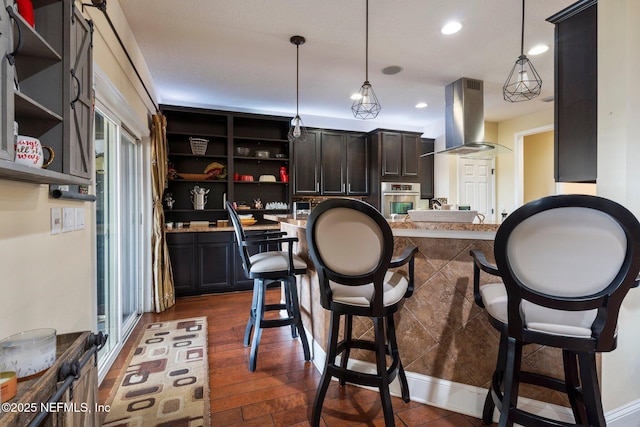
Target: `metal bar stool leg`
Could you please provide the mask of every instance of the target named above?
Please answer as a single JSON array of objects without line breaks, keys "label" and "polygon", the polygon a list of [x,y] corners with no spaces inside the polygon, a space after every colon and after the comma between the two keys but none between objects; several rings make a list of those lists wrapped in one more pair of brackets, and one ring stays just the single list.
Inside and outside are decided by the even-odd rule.
[{"label": "metal bar stool leg", "polygon": [[373,318],[374,326],[375,339],[377,372],[379,379],[379,388],[385,423],[386,427],[394,427],[395,425],[393,409],[389,389],[389,380],[386,361],[387,347],[385,337],[385,322],[383,318]]},{"label": "metal bar stool leg", "polygon": [[398,374],[401,390],[402,400],[406,403],[410,402],[410,396],[408,384],[406,376],[399,354],[395,331],[395,322],[392,314],[386,317],[386,324],[389,347],[389,353],[394,361],[397,360],[398,368]]},{"label": "metal bar stool leg", "polygon": [[262,332],[262,322],[264,318],[266,285],[263,280],[257,280],[260,286],[256,286],[256,291],[253,292],[257,294],[256,300],[255,319],[255,324],[250,352],[249,371],[254,372],[256,368],[257,358],[257,353]]},{"label": "metal bar stool leg", "polygon": [[317,389],[312,412],[311,427],[319,427],[320,425],[321,414],[324,400],[332,377],[329,366],[335,364],[340,319],[340,315],[336,312],[331,312],[330,329],[330,333],[328,341],[328,346],[324,369],[322,374],[320,383]]},{"label": "metal bar stool leg", "polygon": [[309,345],[304,328],[301,315],[300,313],[296,279],[295,277],[290,277],[288,280],[291,305],[291,315],[295,320],[291,327],[298,331],[294,338],[299,336],[302,343],[305,359],[307,361],[311,360]]},{"label": "metal bar stool leg", "polygon": [[259,287],[262,285],[258,279],[254,279],[254,284],[253,288],[252,301],[249,318],[247,324],[244,337],[244,346],[249,346],[251,335],[251,333],[254,328],[256,316],[257,299],[259,291]]}]

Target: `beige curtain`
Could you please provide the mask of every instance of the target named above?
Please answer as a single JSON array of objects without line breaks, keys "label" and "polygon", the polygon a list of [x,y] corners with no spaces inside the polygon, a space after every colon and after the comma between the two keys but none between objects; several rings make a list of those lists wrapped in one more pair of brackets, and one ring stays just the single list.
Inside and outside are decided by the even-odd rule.
[{"label": "beige curtain", "polygon": [[166,187],[167,167],[166,138],[166,119],[162,114],[158,113],[153,116],[151,140],[151,150],[153,198],[153,231],[152,238],[153,296],[153,303],[155,312],[159,313],[175,305],[175,295],[172,271],[165,236],[165,220],[162,201],[163,192]]}]

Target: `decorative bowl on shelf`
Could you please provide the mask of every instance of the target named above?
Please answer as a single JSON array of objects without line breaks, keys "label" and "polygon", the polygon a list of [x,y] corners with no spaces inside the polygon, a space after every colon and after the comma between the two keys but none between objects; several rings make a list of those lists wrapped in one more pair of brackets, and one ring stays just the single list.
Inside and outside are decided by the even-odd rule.
[{"label": "decorative bowl on shelf", "polygon": [[255,153],[255,157],[260,158],[269,158],[270,156],[270,152],[267,150],[257,150]]},{"label": "decorative bowl on shelf", "polygon": [[239,146],[237,147],[236,148],[236,154],[242,156],[248,156],[250,152],[250,149],[247,147],[243,147]]},{"label": "decorative bowl on shelf", "polygon": [[276,179],[274,175],[260,175],[259,180],[259,182],[276,182]]},{"label": "decorative bowl on shelf", "polygon": [[195,180],[199,181],[206,180],[212,178],[212,176],[208,174],[200,173],[199,174],[195,173],[177,173],[177,176],[183,179],[188,180]]}]

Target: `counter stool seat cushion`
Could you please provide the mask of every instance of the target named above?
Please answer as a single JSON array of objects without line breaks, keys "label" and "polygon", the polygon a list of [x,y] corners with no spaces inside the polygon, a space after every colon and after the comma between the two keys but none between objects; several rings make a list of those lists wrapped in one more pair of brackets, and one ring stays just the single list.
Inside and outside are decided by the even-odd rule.
[{"label": "counter stool seat cushion", "polygon": [[[373,283],[356,286],[351,286],[343,285],[330,281],[329,285],[332,291],[332,298],[333,302],[349,305],[366,307],[370,306],[375,293],[375,288]],[[389,271],[385,274],[384,281],[384,287],[383,302],[384,306],[390,306],[402,300],[406,294],[409,284],[407,277],[398,273]]]},{"label": "counter stool seat cushion", "polygon": [[[289,253],[285,251],[269,251],[265,252],[260,252],[250,256],[250,271],[252,274],[259,273],[286,271],[289,267]],[[293,265],[295,270],[304,270],[307,266],[304,260],[297,255],[293,254]]]},{"label": "counter stool seat cushion", "polygon": [[[597,310],[573,311],[551,309],[523,300],[521,309],[528,329],[549,334],[584,338],[591,336],[591,327],[597,314]],[[501,323],[507,324],[508,320],[507,309],[507,292],[503,283],[491,283],[480,287],[479,291],[488,314]]]}]

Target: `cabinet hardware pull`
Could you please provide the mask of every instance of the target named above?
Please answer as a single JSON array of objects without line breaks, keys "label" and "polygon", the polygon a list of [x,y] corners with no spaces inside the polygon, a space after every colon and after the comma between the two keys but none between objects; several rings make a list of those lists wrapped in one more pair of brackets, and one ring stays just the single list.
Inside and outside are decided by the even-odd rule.
[{"label": "cabinet hardware pull", "polygon": [[77,86],[77,93],[75,97],[71,102],[71,106],[73,110],[75,106],[74,104],[78,101],[82,91],[80,81],[76,75],[74,69],[71,69],[70,73],[73,78],[76,82]]},{"label": "cabinet hardware pull", "polygon": [[319,192],[319,182],[316,182],[316,192]]}]

